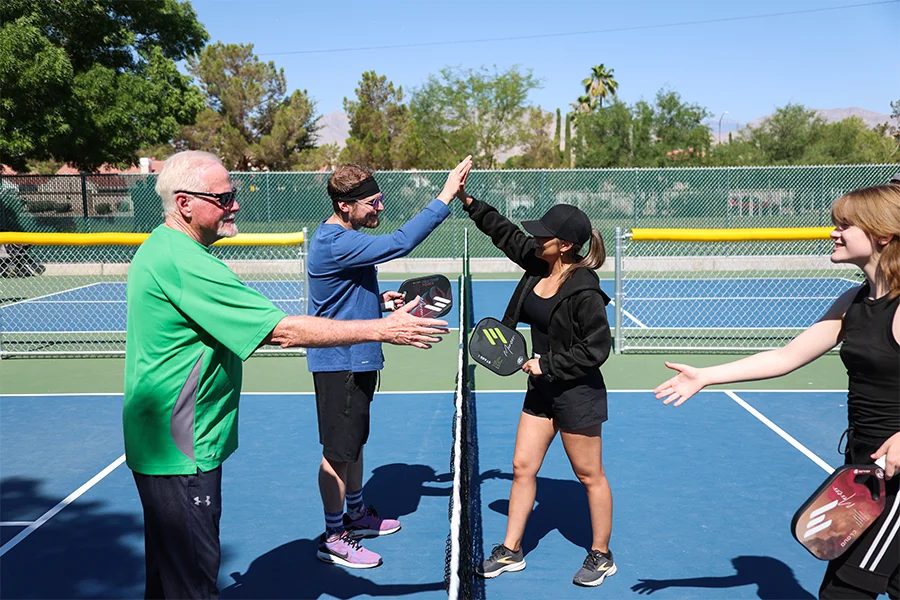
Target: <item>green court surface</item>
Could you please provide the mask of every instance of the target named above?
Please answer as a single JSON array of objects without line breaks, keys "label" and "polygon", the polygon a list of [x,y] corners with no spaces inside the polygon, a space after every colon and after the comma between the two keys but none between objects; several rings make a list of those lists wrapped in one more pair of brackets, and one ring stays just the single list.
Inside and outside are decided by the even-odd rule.
[{"label": "green court surface", "polygon": [[[123,389],[124,358],[11,358],[0,361],[0,393],[8,394],[121,393]],[[384,346],[386,361],[381,380],[381,391],[450,391],[454,389],[458,354],[457,333],[455,329],[439,344],[428,350],[400,347]],[[608,388],[614,390],[650,390],[673,374],[662,364],[666,360],[700,366],[714,365],[741,357],[737,355],[612,355],[602,369]],[[247,392],[312,392],[313,384],[304,357],[253,357],[245,363],[243,390]],[[846,372],[837,354],[832,353],[789,375],[773,380],[738,384],[741,389],[820,390],[844,390],[847,385]],[[525,373],[508,377],[497,376],[484,369],[477,369],[475,383],[479,390],[525,390]]]}]

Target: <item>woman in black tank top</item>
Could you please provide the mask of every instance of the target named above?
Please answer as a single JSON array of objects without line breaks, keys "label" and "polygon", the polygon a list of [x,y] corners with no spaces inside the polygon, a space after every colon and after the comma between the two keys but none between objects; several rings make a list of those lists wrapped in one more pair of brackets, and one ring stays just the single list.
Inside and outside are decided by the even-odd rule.
[{"label": "woman in black tank top", "polygon": [[847,291],[835,301],[822,318],[782,348],[757,354],[737,361],[702,369],[666,362],[666,366],[680,373],[654,389],[656,398],[678,406],[707,385],[771,378],[791,372],[841,344],[840,356],[849,374],[847,464],[870,464],[881,458],[885,459],[887,504],[882,515],[842,556],[829,562],[819,594],[821,598],[875,598],[886,591],[893,599],[900,597],[900,430],[900,251],[900,186],[892,184],[859,189],[837,199],[832,207],[833,233],[832,263],[857,265],[866,277],[866,284]]},{"label": "woman in black tank top", "polygon": [[548,449],[558,432],[575,474],[585,487],[591,519],[592,546],[572,581],[579,586],[596,586],[618,571],[609,547],[612,522],[612,496],[602,463],[602,424],[607,418],[606,388],[599,369],[611,352],[611,334],[606,315],[607,296],[602,291],[595,271],[605,260],[605,247],[598,231],[593,228],[587,215],[575,206],[559,204],[551,208],[539,221],[523,221],[522,226],[529,236],[487,204],[466,195],[461,197],[466,211],[479,229],[490,237],[493,243],[525,271],[508,305],[502,321],[509,327],[521,322],[531,324],[533,356],[521,368],[530,375],[516,434],[511,486],[506,533],[503,542],[496,545],[477,571],[487,579],[524,569],[526,563],[521,543],[537,494],[537,476]]}]

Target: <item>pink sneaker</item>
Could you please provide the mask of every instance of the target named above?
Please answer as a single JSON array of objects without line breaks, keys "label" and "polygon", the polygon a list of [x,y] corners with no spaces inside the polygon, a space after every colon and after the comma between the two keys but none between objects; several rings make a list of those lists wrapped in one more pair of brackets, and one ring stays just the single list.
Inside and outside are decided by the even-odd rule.
[{"label": "pink sneaker", "polygon": [[357,569],[372,568],[382,565],[382,559],[380,555],[365,549],[360,546],[359,542],[350,536],[348,531],[344,531],[337,540],[329,541],[324,533],[320,539],[317,554],[318,560]]},{"label": "pink sneaker", "polygon": [[374,507],[370,505],[361,516],[355,519],[351,519],[350,515],[345,513],[343,517],[345,530],[354,538],[374,537],[387,535],[395,533],[401,529],[401,525],[398,520],[390,519],[383,519],[379,517]]}]

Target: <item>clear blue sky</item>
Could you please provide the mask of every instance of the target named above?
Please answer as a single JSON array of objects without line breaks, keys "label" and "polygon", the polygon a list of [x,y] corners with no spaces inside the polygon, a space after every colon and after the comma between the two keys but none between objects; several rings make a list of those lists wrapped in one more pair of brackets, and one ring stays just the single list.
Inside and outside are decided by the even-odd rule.
[{"label": "clear blue sky", "polygon": [[[284,69],[289,89],[306,89],[322,115],[342,108],[343,97],[351,97],[363,71],[372,70],[410,91],[445,66],[505,68],[515,65],[531,70],[544,86],[530,95],[531,102],[547,110],[564,109],[582,92],[580,81],[600,62],[614,69],[622,100],[651,99],[662,86],[678,91],[684,100],[704,106],[717,117],[728,110],[724,122],[746,123],[790,102],[823,109],[857,107],[888,114],[891,101],[900,99],[900,36],[900,1],[876,4],[877,0],[658,0],[563,0],[356,1],[324,2],[291,0],[191,0],[212,42],[253,44],[256,55]],[[512,40],[503,38],[584,32],[607,32]],[[800,14],[782,14],[863,4],[869,5]],[[745,17],[779,13],[783,16],[741,19]],[[403,48],[373,49],[382,46],[408,46]]]}]

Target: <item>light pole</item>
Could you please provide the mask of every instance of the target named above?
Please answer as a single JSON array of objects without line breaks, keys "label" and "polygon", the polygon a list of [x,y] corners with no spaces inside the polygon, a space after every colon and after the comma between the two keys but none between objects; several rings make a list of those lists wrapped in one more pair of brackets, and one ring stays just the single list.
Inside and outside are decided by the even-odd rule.
[{"label": "light pole", "polygon": [[729,114],[729,111],[724,111],[720,117],[718,125],[718,143],[721,144],[722,140],[721,133],[721,129],[722,121],[723,117],[727,114]]}]

